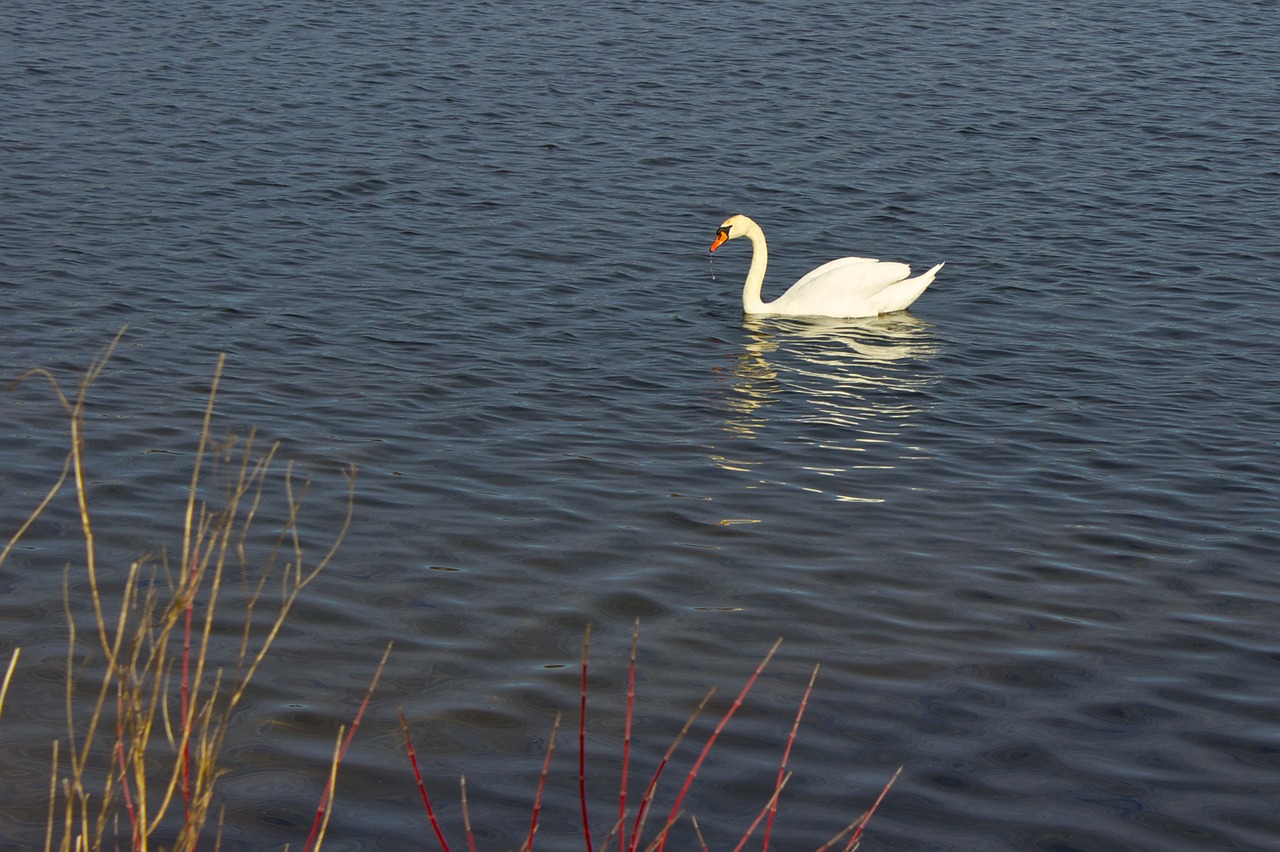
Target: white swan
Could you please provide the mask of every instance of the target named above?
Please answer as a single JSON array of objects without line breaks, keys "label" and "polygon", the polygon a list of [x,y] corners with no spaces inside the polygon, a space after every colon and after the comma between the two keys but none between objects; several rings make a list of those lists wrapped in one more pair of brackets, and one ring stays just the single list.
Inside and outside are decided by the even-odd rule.
[{"label": "white swan", "polygon": [[743,290],[743,309],[746,314],[762,314],[851,318],[873,316],[904,310],[920,296],[945,264],[939,263],[917,278],[909,278],[911,267],[899,262],[882,262],[871,258],[846,257],[831,261],[809,272],[775,301],[764,303],[760,296],[767,264],[768,252],[764,235],[758,224],[744,215],[734,215],[723,221],[709,250],[713,252],[726,241],[747,236],[753,245],[753,257]]}]

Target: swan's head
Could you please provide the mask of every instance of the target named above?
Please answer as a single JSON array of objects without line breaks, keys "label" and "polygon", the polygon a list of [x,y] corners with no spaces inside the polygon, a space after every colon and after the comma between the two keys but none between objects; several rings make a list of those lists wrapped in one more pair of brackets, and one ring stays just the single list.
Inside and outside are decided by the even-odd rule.
[{"label": "swan's head", "polygon": [[717,230],[715,239],[709,250],[713,252],[725,242],[745,235],[753,228],[758,227],[751,219],[743,215],[734,215],[724,221]]}]

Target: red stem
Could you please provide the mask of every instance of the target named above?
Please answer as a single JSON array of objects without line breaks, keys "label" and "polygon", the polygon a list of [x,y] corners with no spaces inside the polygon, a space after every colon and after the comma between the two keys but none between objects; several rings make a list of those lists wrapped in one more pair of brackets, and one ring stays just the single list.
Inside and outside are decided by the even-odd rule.
[{"label": "red stem", "polygon": [[586,852],[593,852],[593,847],[589,822],[585,780],[585,752],[587,695],[588,655],[591,625],[587,624],[585,632],[581,672],[579,743],[579,788],[584,836]]},{"label": "red stem", "polygon": [[816,664],[806,690],[804,694],[787,743],[777,777],[775,792],[770,807],[761,852],[767,852],[771,835],[772,827],[777,809],[777,804],[784,781],[785,771],[789,760],[789,756],[797,736],[798,728],[806,709],[809,698],[815,683],[820,666]]},{"label": "red stem", "polygon": [[675,751],[684,738],[715,692],[713,687],[705,696],[685,724],[675,740],[667,750],[644,793],[633,827],[631,844],[628,852],[634,852],[638,847],[642,833],[642,827],[654,797],[654,793],[658,780]]},{"label": "red stem", "polygon": [[116,723],[117,731],[116,750],[124,801],[131,828],[131,832],[135,849],[143,848],[142,836],[139,836],[136,814],[132,800],[124,753],[123,702],[123,695],[117,690],[117,718]]},{"label": "red stem", "polygon": [[857,828],[854,832],[848,844],[845,848],[845,852],[850,852],[855,849],[862,834],[871,817],[884,799],[890,788],[902,772],[903,767],[900,766],[886,784],[880,793],[875,802],[863,817]]},{"label": "red stem", "polygon": [[787,773],[779,782],[773,794],[770,799],[761,810],[732,852],[740,852],[743,848],[758,825],[768,813],[771,818],[773,812],[776,808],[776,804],[783,788],[790,779],[792,774]]},{"label": "red stem", "polygon": [[[392,648],[392,643],[389,643],[383,657],[367,690],[364,699],[340,748],[336,760],[336,764],[340,765],[350,745],[357,730],[377,684],[383,671]],[[324,814],[329,802],[330,786],[326,785],[320,801],[316,816],[304,847],[304,852],[310,852],[314,840],[323,821]]]},{"label": "red stem", "polygon": [[677,817],[680,807],[687,792],[719,734],[741,705],[750,690],[783,641],[778,639],[744,686],[732,705],[713,732],[689,773],[673,806],[666,825],[657,843],[657,852],[663,852],[669,833],[669,829]]},{"label": "red stem", "polygon": [[619,833],[618,844],[619,852],[626,850],[626,809],[627,793],[635,687],[636,655],[638,642],[639,618],[637,617],[634,626],[630,654],[628,677],[626,713],[622,765],[618,828]]},{"label": "red stem", "polygon": [[537,830],[543,794],[560,722],[560,715],[557,714],[543,766],[535,800],[529,834],[522,848],[523,852],[532,852],[534,839]]},{"label": "red stem", "polygon": [[429,820],[441,845],[444,852],[450,852],[450,848],[446,842],[430,802],[421,774],[415,752],[411,740],[406,720],[402,708],[398,708],[401,725],[405,738],[407,752],[411,762],[412,767]]}]

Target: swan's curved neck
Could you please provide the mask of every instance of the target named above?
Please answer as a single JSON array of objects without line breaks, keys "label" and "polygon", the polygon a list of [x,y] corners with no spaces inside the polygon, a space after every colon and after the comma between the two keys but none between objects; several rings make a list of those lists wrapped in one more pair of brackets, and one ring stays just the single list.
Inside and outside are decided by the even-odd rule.
[{"label": "swan's curved neck", "polygon": [[744,313],[760,313],[764,311],[765,305],[761,298],[762,286],[768,261],[768,250],[763,232],[757,227],[748,231],[746,235],[750,240],[753,248],[752,259],[745,283],[742,296]]}]

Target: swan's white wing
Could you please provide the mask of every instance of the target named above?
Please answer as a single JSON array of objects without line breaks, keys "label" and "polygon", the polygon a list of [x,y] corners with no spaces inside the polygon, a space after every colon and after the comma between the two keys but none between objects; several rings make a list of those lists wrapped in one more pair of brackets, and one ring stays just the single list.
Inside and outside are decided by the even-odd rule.
[{"label": "swan's white wing", "polygon": [[868,263],[872,264],[879,263],[878,259],[855,257],[846,257],[833,260],[818,267],[806,274],[793,285],[791,290],[803,285],[809,280],[826,274],[840,267],[851,264],[859,264]]},{"label": "swan's white wing", "polygon": [[806,275],[769,307],[774,312],[795,315],[818,315],[844,317],[872,316],[900,308],[886,307],[880,293],[910,276],[910,266],[896,262],[882,262],[867,258],[842,258],[823,265]]}]

